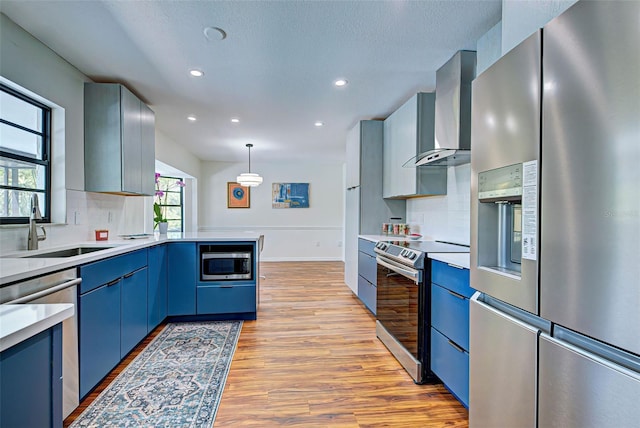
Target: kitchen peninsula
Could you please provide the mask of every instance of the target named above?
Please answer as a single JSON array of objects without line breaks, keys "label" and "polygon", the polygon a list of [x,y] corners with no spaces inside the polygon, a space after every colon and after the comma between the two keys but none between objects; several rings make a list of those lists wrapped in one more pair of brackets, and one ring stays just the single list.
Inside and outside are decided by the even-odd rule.
[{"label": "kitchen peninsula", "polygon": [[[75,379],[75,389],[69,394],[75,398],[75,406],[66,405],[63,416],[54,416],[52,426],[57,426],[77,405],[77,399],[84,397],[149,333],[165,320],[180,321],[203,320],[256,319],[259,288],[259,258],[263,243],[263,236],[253,232],[217,233],[208,232],[141,236],[142,239],[79,242],[72,245],[6,254],[0,260],[0,302],[4,304],[0,312],[1,340],[3,354],[3,375],[5,371],[4,357],[45,331],[52,338],[53,348],[62,349],[64,362],[75,350],[75,365],[62,368],[64,381]],[[77,278],[64,282],[73,285],[72,304],[32,304],[65,285],[43,286],[41,280],[63,272],[77,274]],[[43,316],[22,318],[20,328],[14,328],[16,313],[39,309]],[[15,376],[2,378],[2,390],[20,390],[20,384]],[[70,393],[54,390],[45,401],[52,401],[55,407]],[[33,369],[27,366],[31,360],[25,359],[13,371],[28,373]],[[60,328],[60,322],[71,316],[72,332]],[[64,257],[51,257],[74,249],[81,254]],[[68,346],[63,341],[76,334],[76,345]],[[62,346],[56,343],[62,333]]]}]

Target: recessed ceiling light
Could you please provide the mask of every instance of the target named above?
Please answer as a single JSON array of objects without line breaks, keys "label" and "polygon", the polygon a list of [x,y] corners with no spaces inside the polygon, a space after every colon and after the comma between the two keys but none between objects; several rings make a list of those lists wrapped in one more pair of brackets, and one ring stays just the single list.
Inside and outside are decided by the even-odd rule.
[{"label": "recessed ceiling light", "polygon": [[234,123],[238,123],[240,122],[239,118],[233,117],[235,118],[231,118],[231,122]]},{"label": "recessed ceiling light", "polygon": [[190,121],[192,121],[192,122],[197,120],[196,116],[194,115],[190,115],[186,118]]},{"label": "recessed ceiling light", "polygon": [[222,29],[218,27],[206,27],[204,30],[204,34],[207,39],[212,41],[219,40],[224,40],[227,36],[226,32]]},{"label": "recessed ceiling light", "polygon": [[200,70],[196,69],[191,69],[190,72],[191,76],[198,77],[202,77],[204,74],[204,72]]},{"label": "recessed ceiling light", "polygon": [[335,86],[340,87],[346,86],[348,83],[349,82],[345,79],[339,79],[334,82],[334,84]]},{"label": "recessed ceiling light", "polygon": [[324,126],[324,122],[320,121],[317,121],[313,124],[317,127],[321,127]]}]

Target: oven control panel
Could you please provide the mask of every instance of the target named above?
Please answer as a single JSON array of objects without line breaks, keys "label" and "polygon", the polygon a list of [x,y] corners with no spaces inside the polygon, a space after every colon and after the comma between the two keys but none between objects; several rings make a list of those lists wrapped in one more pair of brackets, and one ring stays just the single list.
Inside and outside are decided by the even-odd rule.
[{"label": "oven control panel", "polygon": [[401,250],[400,256],[404,257],[410,260],[415,260],[417,256],[418,255],[414,252],[409,250],[403,250],[402,252]]},{"label": "oven control panel", "polygon": [[416,268],[421,268],[423,252],[410,249],[397,245],[394,243],[380,241],[376,243],[374,251],[378,254],[389,258],[397,262]]},{"label": "oven control panel", "polygon": [[379,249],[380,250],[385,251],[389,246],[390,245],[384,242],[380,241],[376,243],[375,248]]}]

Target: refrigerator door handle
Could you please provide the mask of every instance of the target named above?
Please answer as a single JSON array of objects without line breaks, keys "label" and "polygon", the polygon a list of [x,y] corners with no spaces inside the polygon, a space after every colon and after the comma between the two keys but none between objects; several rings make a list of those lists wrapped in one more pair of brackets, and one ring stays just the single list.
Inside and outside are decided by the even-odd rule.
[{"label": "refrigerator door handle", "polygon": [[[640,381],[640,358],[635,358],[635,361],[629,358],[625,361],[605,358],[597,353],[592,352],[584,347],[577,346],[570,342],[557,337],[552,337],[545,333],[542,333],[541,338],[543,338],[554,344],[561,346],[587,358],[607,368],[629,376],[639,381]],[[635,370],[632,368],[638,368],[639,370]]]},{"label": "refrigerator door handle", "polygon": [[540,328],[535,327],[528,323],[503,311],[499,310],[488,304],[484,302],[483,298],[484,298],[483,294],[477,291],[471,298],[475,303],[479,305],[484,309],[490,312],[499,317],[506,319],[519,327],[523,328],[531,332],[540,333]]}]

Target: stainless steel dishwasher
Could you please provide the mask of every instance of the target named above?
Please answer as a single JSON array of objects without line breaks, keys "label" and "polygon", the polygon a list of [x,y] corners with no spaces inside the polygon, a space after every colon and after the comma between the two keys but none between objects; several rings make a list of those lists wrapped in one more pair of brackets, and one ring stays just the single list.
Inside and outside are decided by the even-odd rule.
[{"label": "stainless steel dishwasher", "polygon": [[74,304],[75,315],[62,322],[63,360],[62,364],[63,382],[63,417],[66,418],[79,404],[78,328],[77,321],[77,287],[81,282],[81,278],[77,278],[77,270],[74,268],[7,285],[0,288],[0,304],[39,304],[70,303]]}]

